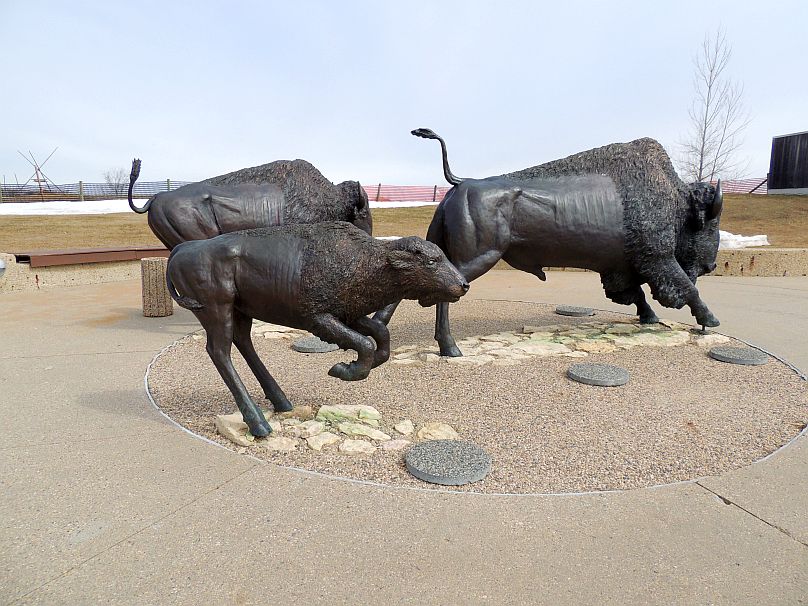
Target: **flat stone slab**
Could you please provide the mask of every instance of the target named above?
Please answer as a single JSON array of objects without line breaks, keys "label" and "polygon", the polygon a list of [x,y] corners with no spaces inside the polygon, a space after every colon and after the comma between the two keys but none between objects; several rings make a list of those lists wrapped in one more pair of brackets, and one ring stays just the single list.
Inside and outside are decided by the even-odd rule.
[{"label": "flat stone slab", "polygon": [[574,317],[582,317],[595,315],[595,309],[584,307],[565,305],[560,305],[555,308],[555,313],[559,315]]},{"label": "flat stone slab", "polygon": [[328,343],[315,336],[300,338],[292,344],[292,349],[301,353],[326,353],[338,350],[338,346],[334,344]]},{"label": "flat stone slab", "polygon": [[708,353],[711,358],[728,363],[744,365],[761,365],[766,364],[769,360],[769,356],[763,352],[754,348],[744,347],[721,346],[710,349]]},{"label": "flat stone slab", "polygon": [[406,454],[405,461],[408,471],[417,478],[430,483],[451,486],[458,486],[478,481],[486,477],[491,468],[491,458],[484,450],[469,442],[454,440],[430,440],[413,446]]},{"label": "flat stone slab", "polygon": [[572,380],[589,385],[610,387],[623,385],[627,383],[629,379],[629,375],[628,371],[621,367],[605,364],[581,363],[570,366],[567,371],[567,376]]}]

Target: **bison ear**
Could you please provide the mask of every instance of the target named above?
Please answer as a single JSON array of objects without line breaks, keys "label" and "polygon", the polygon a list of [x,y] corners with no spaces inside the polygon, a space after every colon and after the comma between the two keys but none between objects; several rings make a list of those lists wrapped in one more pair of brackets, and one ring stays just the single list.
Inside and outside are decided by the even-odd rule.
[{"label": "bison ear", "polygon": [[705,189],[703,183],[696,183],[691,186],[689,195],[690,213],[691,219],[696,231],[701,231],[705,227],[707,211],[704,197]]},{"label": "bison ear", "polygon": [[396,269],[403,270],[412,268],[414,260],[414,255],[410,250],[397,249],[393,248],[387,251],[387,259],[390,266]]},{"label": "bison ear", "polygon": [[721,180],[719,179],[716,185],[712,201],[707,212],[708,220],[712,220],[719,217],[723,208],[723,196],[721,186]]}]

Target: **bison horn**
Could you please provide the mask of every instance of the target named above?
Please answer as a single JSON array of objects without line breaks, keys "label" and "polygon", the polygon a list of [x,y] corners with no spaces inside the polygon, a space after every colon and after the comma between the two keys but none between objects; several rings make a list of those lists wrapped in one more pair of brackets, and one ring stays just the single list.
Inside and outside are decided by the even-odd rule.
[{"label": "bison horn", "polygon": [[716,184],[715,191],[711,207],[709,213],[709,219],[714,219],[720,216],[723,206],[723,196],[721,186],[721,180],[719,179]]}]

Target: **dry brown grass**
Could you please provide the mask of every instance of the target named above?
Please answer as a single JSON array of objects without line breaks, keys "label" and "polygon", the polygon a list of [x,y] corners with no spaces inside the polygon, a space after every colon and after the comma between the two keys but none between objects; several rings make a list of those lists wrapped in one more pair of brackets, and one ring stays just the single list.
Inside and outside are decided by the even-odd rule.
[{"label": "dry brown grass", "polygon": [[[7,252],[124,246],[160,245],[148,227],[145,216],[132,213],[102,215],[24,216],[0,216],[0,251]],[[722,229],[744,235],[766,234],[774,247],[808,247],[808,196],[727,195],[721,223]],[[425,235],[435,206],[410,208],[374,209],[374,233],[379,236],[400,235]]]}]

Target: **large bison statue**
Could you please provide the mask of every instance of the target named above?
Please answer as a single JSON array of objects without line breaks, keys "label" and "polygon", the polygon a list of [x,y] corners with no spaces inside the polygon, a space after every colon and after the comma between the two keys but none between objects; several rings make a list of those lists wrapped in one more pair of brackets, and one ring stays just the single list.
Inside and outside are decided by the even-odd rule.
[{"label": "large bison statue", "polygon": [[148,225],[169,250],[184,241],[205,239],[239,230],[293,223],[312,223],[324,221],[348,221],[368,233],[372,234],[372,217],[366,193],[358,182],[348,181],[335,185],[329,181],[311,164],[303,160],[279,161],[230,173],[154,195],[141,208],[135,205],[132,198],[134,184],[140,173],[141,160],[135,159],[132,165],[128,195],[130,208],[137,213],[148,213]]},{"label": "large bison statue", "polygon": [[167,288],[177,303],[193,312],[207,333],[207,351],[228,388],[253,436],[267,436],[271,430],[262,412],[251,399],[231,362],[231,345],[235,343],[276,411],[291,411],[292,405],[256,354],[250,335],[252,318],[312,332],[321,339],[358,352],[358,359],[350,364],[338,363],[328,373],[343,380],[364,380],[372,368],[386,362],[390,355],[389,332],[384,323],[366,316],[402,298],[416,299],[424,306],[456,301],[469,290],[469,285],[436,245],[414,236],[391,241],[378,241],[347,222],[288,225],[248,230],[182,243],[172,249],[167,266]]},{"label": "large bison statue", "polygon": [[[714,269],[719,240],[719,220],[722,208],[720,181],[715,188],[706,184],[685,185],[678,177],[661,144],[649,138],[602,147],[506,175],[481,179],[458,179],[449,168],[445,142],[430,129],[416,129],[414,135],[440,141],[445,178],[453,185],[437,208],[427,234],[427,240],[436,243],[469,282],[482,275],[502,258],[513,267],[546,279],[543,267],[554,266],[584,268],[599,272],[606,296],[619,304],[635,304],[641,323],[651,323],[659,321],[645,299],[641,285],[647,283],[654,298],[667,307],[680,308],[687,304],[699,325],[714,327],[720,323],[701,299],[695,286],[696,278]],[[462,356],[450,332],[447,303],[440,303],[437,310],[435,336],[443,356]],[[391,308],[376,315],[384,322],[392,312]]]}]

